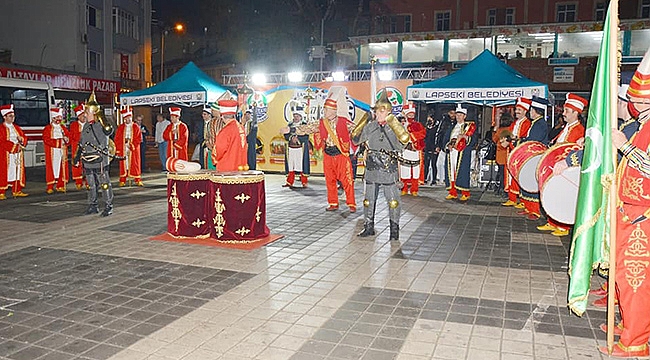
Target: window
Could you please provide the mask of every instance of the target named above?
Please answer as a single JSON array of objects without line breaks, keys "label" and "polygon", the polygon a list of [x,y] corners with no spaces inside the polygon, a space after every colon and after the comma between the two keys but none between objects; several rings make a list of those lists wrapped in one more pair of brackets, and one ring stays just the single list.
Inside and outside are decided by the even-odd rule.
[{"label": "window", "polygon": [[101,53],[89,50],[87,52],[87,67],[89,70],[93,70],[102,71],[102,62]]},{"label": "window", "polygon": [[594,20],[597,21],[604,21],[605,17],[605,11],[606,11],[604,2],[597,2],[595,6],[595,13]]},{"label": "window", "polygon": [[101,29],[102,19],[101,10],[95,8],[91,6],[87,5],[86,8],[86,15],[87,25],[95,27]]},{"label": "window", "polygon": [[557,7],[556,17],[556,21],[561,23],[568,22],[576,22],[576,12],[577,4],[558,4]]},{"label": "window", "polygon": [[443,12],[436,12],[436,31],[449,31],[450,29],[450,23],[451,11],[445,11]]},{"label": "window", "polygon": [[48,90],[32,89],[21,87],[16,87],[12,85],[0,86],[0,105],[14,104],[16,118],[15,123],[21,127],[30,126],[44,126],[50,123],[48,100]]},{"label": "window", "polygon": [[412,25],[411,19],[411,15],[405,15],[404,18],[404,32],[411,32],[411,23]]},{"label": "window", "polygon": [[641,7],[641,12],[640,10],[641,16],[639,17],[644,18],[650,18],[650,0],[642,0]]},{"label": "window", "polygon": [[488,26],[492,26],[496,25],[497,10],[494,8],[492,9],[488,9],[487,14],[487,24]]},{"label": "window", "polygon": [[392,33],[397,33],[397,16],[391,16],[390,19],[390,28],[389,32]]},{"label": "window", "polygon": [[114,6],[112,15],[113,21],[113,25],[114,33],[123,35],[134,39],[139,40],[138,18],[132,14]]},{"label": "window", "polygon": [[507,25],[511,25],[515,24],[515,8],[506,8],[505,23]]}]

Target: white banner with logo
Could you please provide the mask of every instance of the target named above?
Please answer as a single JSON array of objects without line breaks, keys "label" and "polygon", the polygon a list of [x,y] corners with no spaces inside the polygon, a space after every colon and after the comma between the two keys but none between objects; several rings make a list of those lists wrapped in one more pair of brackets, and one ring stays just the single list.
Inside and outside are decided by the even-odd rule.
[{"label": "white banner with logo", "polygon": [[156,105],[173,104],[185,106],[197,106],[206,102],[205,96],[206,98],[205,92],[201,91],[196,92],[183,92],[165,93],[148,95],[134,96],[128,96],[128,94],[123,94],[120,98],[121,104],[125,106]]},{"label": "white banner with logo", "polygon": [[556,83],[573,83],[574,81],[574,67],[554,67],[554,71],[553,82]]},{"label": "white banner with logo", "polygon": [[546,96],[546,86],[533,86],[529,87],[522,87],[510,88],[506,87],[500,88],[459,88],[455,89],[437,88],[407,88],[407,97],[409,101],[441,102],[446,101],[484,101],[489,102],[507,100],[513,100],[519,97],[524,97],[531,98],[533,95],[542,97]]}]

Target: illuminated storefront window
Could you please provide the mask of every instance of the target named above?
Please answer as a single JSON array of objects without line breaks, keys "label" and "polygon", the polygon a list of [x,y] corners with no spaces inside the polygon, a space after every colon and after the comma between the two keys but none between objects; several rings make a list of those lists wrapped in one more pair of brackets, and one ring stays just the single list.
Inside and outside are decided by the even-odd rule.
[{"label": "illuminated storefront window", "polygon": [[648,49],[648,44],[650,44],[650,28],[645,30],[635,30],[631,31],[631,40],[630,51],[629,56],[643,56]]},{"label": "illuminated storefront window", "polygon": [[481,53],[485,49],[492,49],[492,38],[474,38],[472,39],[455,39],[449,40],[449,56],[448,61],[469,61]]},{"label": "illuminated storefront window", "polygon": [[374,56],[381,64],[392,64],[397,62],[398,56],[398,42],[388,42],[384,43],[377,43],[362,45],[361,47],[360,60],[361,64],[369,64],[370,56]]},{"label": "illuminated storefront window", "polygon": [[403,42],[402,53],[402,63],[411,63],[432,62],[430,61],[440,62],[444,61],[444,40],[431,40],[427,41],[407,41]]},{"label": "illuminated storefront window", "polygon": [[[557,46],[558,50],[558,57],[575,57],[598,56],[603,35],[603,31],[596,31],[594,32],[568,33],[558,34],[558,42]],[[619,40],[622,41],[622,32]]]}]

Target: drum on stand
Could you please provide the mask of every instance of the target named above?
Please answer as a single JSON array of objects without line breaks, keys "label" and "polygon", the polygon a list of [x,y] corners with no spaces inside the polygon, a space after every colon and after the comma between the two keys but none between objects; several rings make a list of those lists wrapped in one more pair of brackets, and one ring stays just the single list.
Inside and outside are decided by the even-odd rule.
[{"label": "drum on stand", "polygon": [[540,192],[536,175],[537,166],[542,156],[547,149],[547,146],[540,142],[534,141],[529,141],[521,144],[514,148],[509,155],[508,160],[508,170],[512,176],[516,179],[522,189],[532,193]]},{"label": "drum on stand", "polygon": [[553,175],[553,168],[555,164],[566,160],[570,153],[581,148],[576,143],[566,143],[551,147],[545,152],[540,161],[538,166],[537,173],[539,181],[540,197],[541,204],[549,217],[556,221],[570,225],[574,224],[577,205],[578,193],[580,178],[580,167],[576,166],[565,169],[560,175]]}]

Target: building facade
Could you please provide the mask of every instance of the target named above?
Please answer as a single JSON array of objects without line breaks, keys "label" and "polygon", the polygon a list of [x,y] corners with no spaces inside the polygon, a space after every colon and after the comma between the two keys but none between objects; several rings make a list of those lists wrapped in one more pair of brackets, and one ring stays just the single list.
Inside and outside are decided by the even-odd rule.
[{"label": "building facade", "polygon": [[[431,66],[452,71],[471,60],[486,49],[501,57],[516,69],[532,79],[549,84],[550,89],[557,92],[573,91],[586,92],[590,90],[602,36],[602,28],[609,2],[602,0],[479,0],[442,0],[432,1],[410,0],[369,1],[366,24],[368,28],[355,32],[369,34],[350,37],[348,41],[331,44],[335,67],[342,69],[367,68],[371,58],[377,59],[382,67]],[[650,0],[619,0],[620,40],[623,59],[622,82],[631,74],[650,44]]]},{"label": "building facade", "polygon": [[[33,73],[80,76],[86,78],[103,80],[118,84],[118,90],[127,91],[146,87],[151,81],[151,0],[75,0],[38,2],[15,0],[8,0],[3,3],[3,13],[12,15],[4,17],[0,24],[0,51],[4,52],[0,65],[18,71],[23,69]],[[52,84],[62,97],[76,97],[74,93],[86,93],[93,89],[62,88],[60,84]]]}]

